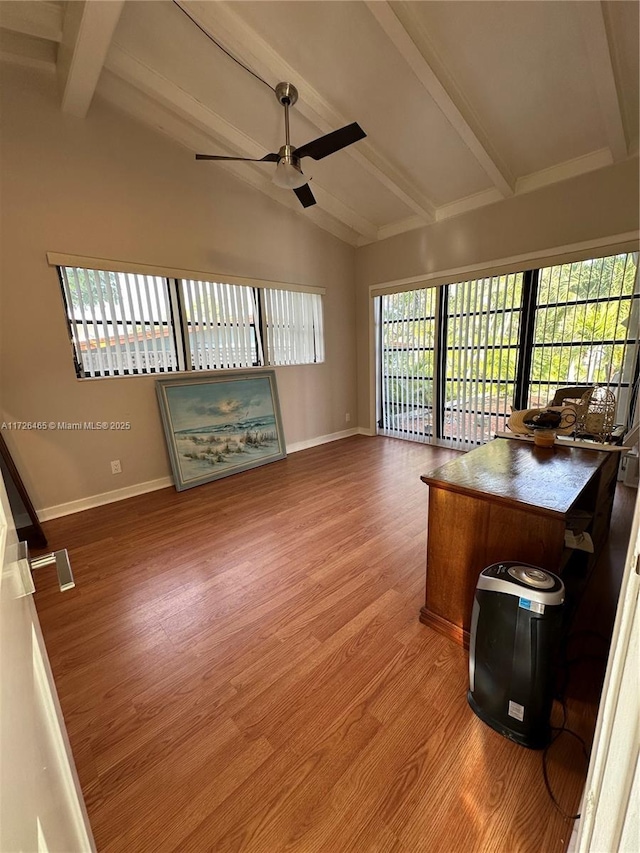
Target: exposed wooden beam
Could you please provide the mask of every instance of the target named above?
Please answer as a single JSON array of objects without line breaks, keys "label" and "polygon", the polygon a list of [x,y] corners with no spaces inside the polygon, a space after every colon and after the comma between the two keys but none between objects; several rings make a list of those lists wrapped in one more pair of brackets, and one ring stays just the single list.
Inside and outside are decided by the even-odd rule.
[{"label": "exposed wooden beam", "polygon": [[628,156],[628,147],[612,61],[602,2],[581,2],[572,5],[578,18],[586,46],[606,135],[609,147],[614,160],[622,160]]},{"label": "exposed wooden beam", "polygon": [[382,240],[411,230],[415,230],[424,226],[424,223],[420,217],[414,216],[408,218],[386,224],[378,229],[377,239]]},{"label": "exposed wooden beam", "polygon": [[463,214],[468,212],[497,202],[503,199],[502,195],[496,187],[492,187],[487,189],[442,205],[438,208],[437,215],[437,220],[440,221]]},{"label": "exposed wooden beam", "polygon": [[[241,131],[172,82],[138,60],[119,46],[113,45],[105,65],[108,70],[199,129],[220,142],[230,154],[249,157],[262,157],[265,153],[264,146]],[[376,240],[377,226],[358,214],[313,180],[312,188],[319,207],[367,241]],[[264,191],[266,185],[280,193],[284,192],[273,186],[270,179],[273,164],[265,164],[257,168],[269,178],[258,187]],[[236,164],[232,170],[236,174],[252,164]],[[211,151],[211,140],[207,147]],[[219,168],[222,164],[218,163],[214,168]]]},{"label": "exposed wooden beam", "polygon": [[0,28],[30,36],[55,42],[59,42],[62,38],[63,16],[63,4],[46,2],[17,2],[17,0],[3,0],[0,4]]},{"label": "exposed wooden beam", "polygon": [[[477,120],[472,120],[469,108],[461,94],[449,78],[446,88],[434,71],[428,59],[421,50],[395,14],[389,3],[378,0],[365,0],[367,6],[383,30],[412,70],[420,82],[466,145],[495,186],[503,196],[511,196],[514,191],[514,179],[492,148],[485,133],[481,129]],[[423,33],[422,45],[427,43],[426,34]]]},{"label": "exposed wooden beam", "polygon": [[115,43],[111,49],[105,63],[105,68],[144,93],[175,112],[215,138],[228,148],[229,153],[257,159],[266,153],[264,147],[169,79],[144,63]]},{"label": "exposed wooden beam", "polygon": [[58,53],[58,72],[62,98],[62,111],[81,118],[85,117],[91,103],[112,37],[124,4],[123,0],[76,0],[67,4],[64,20],[62,37]]},{"label": "exposed wooden beam", "polygon": [[0,29],[0,59],[14,64],[44,70],[55,73],[57,45],[53,42],[22,34],[15,31]]},{"label": "exposed wooden beam", "polygon": [[[322,97],[299,72],[283,59],[257,32],[247,25],[230,3],[212,3],[205,0],[176,0],[180,5],[211,35],[236,57],[244,62],[273,86],[283,80],[293,81],[305,94],[296,103],[296,110],[313,124],[322,133],[327,133],[346,124],[354,119],[343,116]],[[344,153],[355,161],[412,211],[422,217],[425,223],[435,220],[435,205],[416,186],[409,176],[402,173],[376,149],[369,140],[364,139],[355,146],[345,149]]]},{"label": "exposed wooden beam", "polygon": [[573,159],[559,163],[545,169],[518,178],[517,185],[517,194],[525,193],[530,191],[612,165],[612,154],[609,148],[605,147]]}]

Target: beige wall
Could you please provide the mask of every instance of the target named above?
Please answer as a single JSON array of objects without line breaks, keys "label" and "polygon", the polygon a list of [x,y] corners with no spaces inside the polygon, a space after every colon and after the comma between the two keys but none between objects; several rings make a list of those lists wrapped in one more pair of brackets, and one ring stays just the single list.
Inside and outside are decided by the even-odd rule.
[{"label": "beige wall", "polygon": [[[131,421],[132,430],[124,433],[70,432],[3,432],[36,508],[45,508],[165,477],[170,473],[152,377],[76,380],[56,270],[46,264],[45,252],[52,251],[325,287],[326,364],[276,369],[287,443],[302,442],[354,426],[356,418],[354,263],[355,250],[218,168],[195,162],[191,153],[98,100],[85,121],[61,115],[53,76],[3,65],[0,164],[0,335],[0,421]],[[120,458],[123,474],[112,476],[109,462]],[[345,424],[345,412],[351,412],[352,424]]]},{"label": "beige wall", "polygon": [[[372,314],[369,287],[376,284],[426,277],[438,283],[438,275],[468,267],[490,269],[501,261],[536,253],[554,255],[556,248],[588,242],[607,244],[613,236],[637,231],[639,226],[638,159],[634,158],[625,162],[460,215],[359,249],[356,258],[356,298],[358,377],[358,413],[360,426],[370,429],[374,428],[373,407],[374,403]],[[519,270],[535,265],[514,259],[506,265],[512,269]],[[452,280],[466,280],[462,275]]]}]

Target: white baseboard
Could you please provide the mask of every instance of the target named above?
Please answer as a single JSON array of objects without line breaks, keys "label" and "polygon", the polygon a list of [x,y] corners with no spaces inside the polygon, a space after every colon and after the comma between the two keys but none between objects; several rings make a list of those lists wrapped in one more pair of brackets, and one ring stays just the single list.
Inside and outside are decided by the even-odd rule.
[{"label": "white baseboard", "polygon": [[[173,485],[173,477],[169,476],[133,485],[42,509],[37,510],[38,519],[42,522],[65,516],[164,488]],[[373,435],[370,431],[357,427],[331,434],[315,437],[311,439],[291,444],[287,448],[287,453],[292,453],[358,434],[367,435]]]},{"label": "white baseboard", "polygon": [[313,447],[338,440],[358,434],[359,434],[359,428],[350,428],[350,429],[334,433],[316,437],[300,442],[293,443],[287,446],[287,453],[293,453]]},{"label": "white baseboard", "polygon": [[371,437],[377,436],[377,431],[374,427],[373,429],[369,428],[360,427],[357,431],[358,434]]},{"label": "white baseboard", "polygon": [[169,476],[133,485],[111,491],[37,510],[38,517],[41,522],[72,514],[96,507],[157,490],[173,485],[173,478]]}]

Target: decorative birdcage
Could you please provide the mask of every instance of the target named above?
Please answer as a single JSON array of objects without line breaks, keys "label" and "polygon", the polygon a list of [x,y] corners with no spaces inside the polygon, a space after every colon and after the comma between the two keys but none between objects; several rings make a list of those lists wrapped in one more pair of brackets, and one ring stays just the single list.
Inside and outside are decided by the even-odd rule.
[{"label": "decorative birdcage", "polygon": [[605,442],[609,440],[614,426],[616,406],[616,399],[614,394],[606,388],[598,387],[585,393],[581,399],[577,409],[577,419],[576,426],[578,434],[590,436],[601,442]]}]

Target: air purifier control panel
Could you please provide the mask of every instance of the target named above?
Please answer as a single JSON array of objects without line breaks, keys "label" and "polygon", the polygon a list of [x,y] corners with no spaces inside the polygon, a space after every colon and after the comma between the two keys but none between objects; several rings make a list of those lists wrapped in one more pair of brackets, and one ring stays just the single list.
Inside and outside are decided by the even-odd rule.
[{"label": "air purifier control panel", "polygon": [[512,577],[526,584],[539,589],[550,589],[554,587],[555,583],[554,577],[544,570],[527,566],[518,565],[508,567],[508,574]]},{"label": "air purifier control panel", "polygon": [[558,605],[564,603],[564,585],[559,577],[538,567],[524,563],[514,562],[503,562],[494,564],[483,570],[479,577],[477,589],[498,592],[508,595],[522,597],[542,605]]}]

